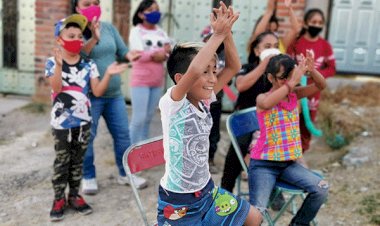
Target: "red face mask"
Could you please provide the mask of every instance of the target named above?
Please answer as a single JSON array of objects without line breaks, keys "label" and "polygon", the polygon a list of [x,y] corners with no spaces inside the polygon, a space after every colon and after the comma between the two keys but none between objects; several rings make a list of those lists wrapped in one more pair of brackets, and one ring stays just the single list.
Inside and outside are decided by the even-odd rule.
[{"label": "red face mask", "polygon": [[59,38],[63,41],[64,45],[63,43],[63,48],[69,52],[73,53],[78,54],[80,53],[81,49],[83,46],[83,42],[82,40],[78,40],[68,41],[61,38]]}]

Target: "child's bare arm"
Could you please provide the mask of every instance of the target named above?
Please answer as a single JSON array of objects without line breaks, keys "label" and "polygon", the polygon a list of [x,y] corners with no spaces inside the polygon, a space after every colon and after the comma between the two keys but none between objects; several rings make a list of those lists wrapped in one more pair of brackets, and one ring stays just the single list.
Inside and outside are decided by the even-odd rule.
[{"label": "child's bare arm", "polygon": [[302,59],[299,64],[293,69],[291,76],[286,83],[272,92],[264,94],[261,94],[257,97],[256,101],[257,105],[257,111],[269,110],[279,103],[282,100],[291,92],[292,92],[295,86],[299,83],[302,76],[306,72],[307,68],[305,59]]},{"label": "child's bare arm", "polygon": [[[218,76],[218,80],[217,83],[214,88],[214,92],[217,93],[233,78],[240,69],[241,65],[239,57],[233,38],[231,31],[227,36],[224,41],[225,61],[225,66]],[[238,19],[239,15],[240,14],[234,14],[233,9],[232,7],[229,7],[230,12],[229,13],[234,17],[233,22],[234,22]]]},{"label": "child's bare arm", "polygon": [[99,97],[103,95],[107,88],[112,75],[115,74],[119,74],[128,68],[128,64],[124,63],[119,64],[115,62],[108,66],[108,67],[103,78],[100,81],[99,78],[92,78],[90,81],[91,89],[94,96]]},{"label": "child's bare arm", "polygon": [[63,60],[62,57],[62,53],[60,49],[59,48],[55,48],[54,51],[54,56],[55,64],[54,75],[49,77],[49,81],[52,89],[54,93],[58,93],[61,92],[62,88],[62,64]]},{"label": "child's bare arm", "polygon": [[244,76],[238,76],[235,81],[236,87],[239,92],[243,92],[247,90],[254,85],[259,78],[263,75],[268,64],[272,56],[268,56],[262,61],[261,61],[257,67],[248,73]]},{"label": "child's bare arm", "polygon": [[285,0],[284,3],[286,7],[287,7],[289,12],[289,16],[291,27],[291,28],[288,32],[283,38],[283,43],[285,50],[286,50],[289,45],[295,40],[302,27],[298,21],[297,17],[294,12],[292,7],[291,2],[293,0]]},{"label": "child's bare arm", "polygon": [[199,51],[192,61],[189,67],[184,75],[176,74],[175,77],[182,76],[177,85],[173,88],[171,93],[171,97],[174,101],[178,101],[183,99],[186,94],[197,80],[204,72],[207,68],[210,61],[214,58],[214,54],[219,46],[230,32],[230,28],[232,25],[232,17],[229,17],[225,6],[223,2],[225,9],[217,11],[217,17],[210,13],[210,19],[214,32],[203,48]]},{"label": "child's bare arm", "polygon": [[[257,25],[252,32],[248,44],[249,45],[255,40],[258,35],[267,30],[267,27],[272,16],[274,11],[275,5],[275,0],[268,0],[267,5],[266,11],[264,13],[261,19],[258,23]],[[249,46],[248,47],[249,49]]]}]

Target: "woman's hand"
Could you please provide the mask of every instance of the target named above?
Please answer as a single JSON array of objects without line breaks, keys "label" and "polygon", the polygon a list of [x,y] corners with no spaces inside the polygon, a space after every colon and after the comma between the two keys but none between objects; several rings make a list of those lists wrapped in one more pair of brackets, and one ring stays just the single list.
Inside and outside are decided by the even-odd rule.
[{"label": "woman's hand", "polygon": [[106,74],[114,75],[115,74],[119,74],[126,70],[128,68],[128,64],[126,63],[119,63],[115,62],[113,63],[107,67]]},{"label": "woman's hand", "polygon": [[142,51],[138,50],[131,50],[126,54],[126,58],[130,61],[134,61],[138,60],[141,56],[142,55]]},{"label": "woman's hand", "polygon": [[89,25],[89,27],[93,36],[92,37],[97,41],[101,40],[100,39],[100,22],[95,16]]},{"label": "woman's hand", "polygon": [[163,48],[162,50],[154,52],[151,56],[152,60],[159,63],[165,61],[167,58],[167,53]]}]

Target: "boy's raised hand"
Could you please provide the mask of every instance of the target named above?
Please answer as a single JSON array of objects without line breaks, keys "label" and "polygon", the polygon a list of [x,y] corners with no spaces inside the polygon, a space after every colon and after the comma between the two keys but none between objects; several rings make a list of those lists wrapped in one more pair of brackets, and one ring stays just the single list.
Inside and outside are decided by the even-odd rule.
[{"label": "boy's raised hand", "polygon": [[221,1],[220,3],[220,7],[218,9],[214,8],[212,12],[215,12],[210,14],[210,23],[215,35],[222,35],[226,36],[227,35],[231,32],[232,26],[234,23],[239,17],[239,13],[234,13],[233,9],[231,6],[227,8],[225,4]]},{"label": "boy's raised hand", "polygon": [[62,56],[62,52],[60,48],[54,48],[54,59],[56,63],[58,66],[62,66],[63,60]]}]

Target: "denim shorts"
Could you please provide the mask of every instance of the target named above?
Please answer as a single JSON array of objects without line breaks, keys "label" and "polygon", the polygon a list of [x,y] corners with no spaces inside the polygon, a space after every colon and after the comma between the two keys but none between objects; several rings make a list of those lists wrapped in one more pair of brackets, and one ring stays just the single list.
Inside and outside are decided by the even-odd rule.
[{"label": "denim shorts", "polygon": [[238,226],[243,225],[247,217],[251,205],[246,201],[214,185],[213,181],[211,179],[204,189],[194,193],[176,193],[164,190],[161,186],[159,187],[158,210],[158,214],[157,218],[159,226],[175,226],[192,225],[196,226],[207,225]]}]

